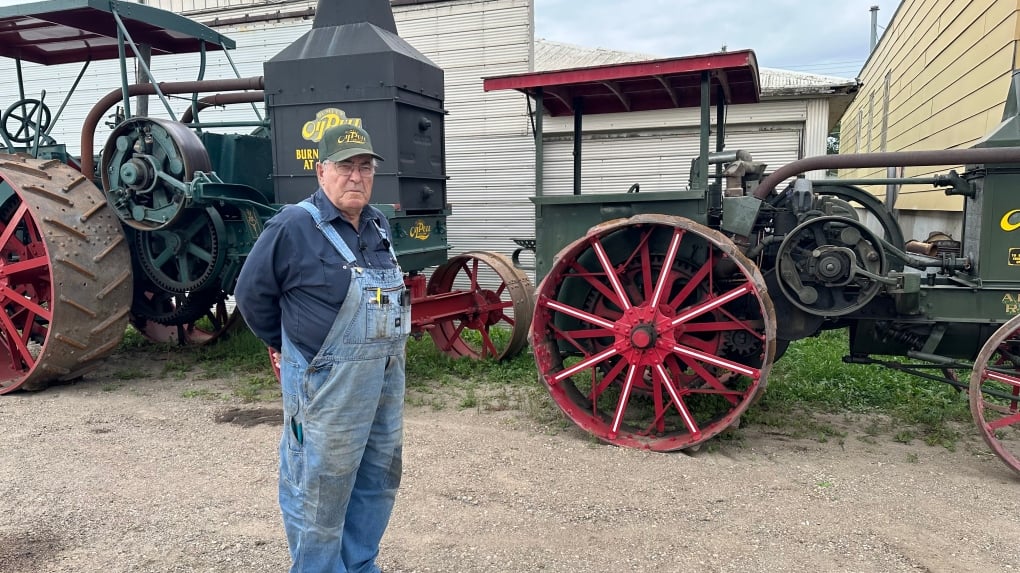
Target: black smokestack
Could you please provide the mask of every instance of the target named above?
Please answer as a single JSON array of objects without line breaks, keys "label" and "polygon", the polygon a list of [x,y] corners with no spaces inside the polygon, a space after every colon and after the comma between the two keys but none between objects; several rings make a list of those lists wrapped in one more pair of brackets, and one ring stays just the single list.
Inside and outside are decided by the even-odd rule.
[{"label": "black smokestack", "polygon": [[397,31],[393,14],[388,0],[319,0],[312,28],[323,28],[343,26],[347,24],[366,23],[372,24],[381,29],[386,30],[396,35]]}]

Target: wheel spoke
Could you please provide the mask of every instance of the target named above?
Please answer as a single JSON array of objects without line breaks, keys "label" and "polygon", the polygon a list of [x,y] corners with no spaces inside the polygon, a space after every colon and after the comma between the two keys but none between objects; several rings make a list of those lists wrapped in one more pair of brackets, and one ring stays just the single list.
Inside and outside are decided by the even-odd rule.
[{"label": "wheel spoke", "polygon": [[[623,389],[620,394],[609,435],[612,438],[616,438],[619,432],[625,410],[629,401],[635,378],[639,370],[638,365],[630,365]],[[643,374],[644,368],[645,367],[639,367]]]},{"label": "wheel spoke", "polygon": [[[21,202],[18,206],[7,225],[0,234],[0,246],[5,252],[9,252],[8,243],[12,240],[13,234],[27,212],[28,206],[25,202]],[[14,239],[19,247],[24,247],[18,239]]]},{"label": "wheel spoke", "polygon": [[676,326],[686,322],[696,317],[716,309],[753,291],[750,285],[746,283],[720,296],[713,298],[709,301],[696,306],[690,309],[673,319],[672,326]]},{"label": "wheel spoke", "polygon": [[46,257],[43,256],[4,265],[2,271],[4,275],[10,277],[16,274],[48,268],[49,266],[49,261]]},{"label": "wheel spoke", "polygon": [[0,312],[0,323],[6,335],[8,345],[13,344],[17,352],[17,356],[15,356],[12,348],[12,366],[19,369],[21,366],[18,360],[19,357],[26,364],[26,368],[30,370],[35,365],[35,361],[21,336],[27,335],[27,331],[23,333],[19,333],[18,329],[11,321],[5,313]]},{"label": "wheel spoke", "polygon": [[608,329],[613,329],[615,325],[612,321],[606,320],[587,312],[544,297],[540,299],[539,304],[567,315]]},{"label": "wheel spoke", "polygon": [[704,362],[740,374],[754,378],[758,378],[759,370],[754,368],[748,367],[734,361],[711,355],[691,348],[680,346],[674,346],[673,351],[678,354]]},{"label": "wheel spoke", "polygon": [[705,281],[711,270],[711,264],[706,263],[701,266],[690,278],[681,290],[672,298],[668,304],[672,308],[679,308],[682,303],[690,297],[693,292]]},{"label": "wheel spoke", "polygon": [[[662,299],[666,291],[666,287],[671,285],[670,279],[672,274],[671,270],[675,262],[679,247],[684,234],[682,229],[676,228],[671,239],[669,247],[661,268],[658,281],[655,286],[655,289],[651,297],[650,306],[657,307]],[[645,283],[650,285],[650,281]]]},{"label": "wheel spoke", "polygon": [[552,376],[553,382],[559,382],[570,377],[579,372],[597,365],[607,359],[619,353],[614,347],[610,347],[605,350],[580,362],[569,368],[563,370]]},{"label": "wheel spoke", "polygon": [[594,239],[592,242],[592,247],[617,297],[620,308],[626,310],[631,309],[631,304],[625,292],[614,267],[607,254],[600,240]]},{"label": "wheel spoke", "polygon": [[52,319],[50,311],[44,308],[35,302],[27,298],[23,295],[15,291],[9,287],[0,288],[0,294],[12,303],[30,310],[39,316],[48,321]]},{"label": "wheel spoke", "polygon": [[655,369],[659,376],[660,382],[669,394],[672,402],[676,407],[684,423],[693,439],[699,439],[701,432],[691,413],[682,399],[677,389],[673,384],[668,374],[662,365],[658,364]]},{"label": "wheel spoke", "polygon": [[1020,423],[1020,413],[1016,413],[1009,416],[1005,416],[994,421],[990,421],[986,422],[989,429],[994,430]]}]

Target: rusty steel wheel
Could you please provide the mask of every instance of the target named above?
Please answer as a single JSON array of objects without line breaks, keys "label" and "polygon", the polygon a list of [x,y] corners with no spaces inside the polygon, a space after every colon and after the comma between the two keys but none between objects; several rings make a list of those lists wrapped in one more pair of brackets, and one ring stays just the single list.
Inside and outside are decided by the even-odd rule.
[{"label": "rusty steel wheel", "polygon": [[537,306],[530,336],[539,372],[553,399],[572,421],[598,438],[620,446],[669,451],[699,445],[734,424],[765,387],[776,344],[776,318],[760,272],[724,235],[686,219],[661,215],[640,215],[599,224],[560,251],[551,270],[539,286]]},{"label": "rusty steel wheel", "polygon": [[226,338],[245,326],[238,310],[228,308],[225,295],[216,289],[197,293],[177,294],[150,288],[136,294],[132,305],[131,324],[144,337],[153,342],[186,346],[210,344]]},{"label": "rusty steel wheel", "polygon": [[519,354],[527,344],[527,334],[533,311],[533,288],[526,274],[514,267],[508,258],[500,254],[474,251],[455,256],[436,269],[430,278],[427,287],[427,295],[446,298],[450,304],[442,316],[433,317],[433,326],[429,331],[437,348],[448,355],[457,358],[466,357],[474,359],[489,358],[499,360],[509,359]]},{"label": "rusty steel wheel", "polygon": [[93,368],[120,343],[127,323],[131,300],[132,278],[129,249],[118,221],[106,204],[104,194],[81,173],[55,160],[41,160],[23,156],[0,155],[0,305],[0,394],[18,389],[39,390],[52,383],[76,378]]},{"label": "rusty steel wheel", "polygon": [[972,414],[984,440],[998,457],[1013,470],[1020,473],[1020,316],[1016,316],[1001,326],[983,346],[976,359],[970,382],[969,395]]}]

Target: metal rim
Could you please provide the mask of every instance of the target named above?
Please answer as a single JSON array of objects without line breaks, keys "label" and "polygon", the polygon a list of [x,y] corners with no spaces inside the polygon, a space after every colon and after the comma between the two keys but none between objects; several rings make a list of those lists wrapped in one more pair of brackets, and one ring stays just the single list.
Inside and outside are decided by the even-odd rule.
[{"label": "metal rim", "polygon": [[[681,449],[701,444],[734,424],[764,389],[775,349],[776,319],[761,273],[724,235],[686,219],[660,215],[641,215],[600,224],[562,250],[539,288],[531,341],[540,375],[556,404],[579,426],[602,440],[621,446],[665,451]],[[584,309],[593,298],[602,302]]]},{"label": "metal rim", "polygon": [[1009,467],[1020,474],[1020,316],[1016,316],[1005,323],[986,341],[976,359],[970,381],[969,394],[971,411],[982,437],[994,453]]},{"label": "metal rim", "polygon": [[129,250],[118,221],[107,206],[101,191],[76,170],[55,160],[42,160],[21,156],[0,156],[0,192],[3,196],[0,211],[0,313],[0,394],[20,389],[37,390],[58,381],[74,379],[98,365],[99,361],[118,346],[126,326],[130,305],[132,279]]},{"label": "metal rim", "polygon": [[485,252],[466,252],[451,258],[431,275],[427,287],[428,295],[442,295],[452,293],[468,294],[471,298],[471,304],[461,307],[450,316],[437,318],[429,332],[437,348],[455,358],[489,359],[504,360],[516,356],[525,348],[533,310],[533,290],[530,280],[503,255]]}]

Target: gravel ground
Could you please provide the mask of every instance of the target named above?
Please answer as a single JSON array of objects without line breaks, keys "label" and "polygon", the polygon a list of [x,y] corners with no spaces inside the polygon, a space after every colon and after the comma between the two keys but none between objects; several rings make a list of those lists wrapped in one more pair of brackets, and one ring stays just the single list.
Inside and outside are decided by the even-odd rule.
[{"label": "gravel ground", "polygon": [[[379,561],[386,573],[456,572],[707,571],[875,571],[1020,572],[1020,479],[987,451],[977,435],[962,440],[955,451],[864,436],[863,426],[846,426],[847,438],[823,443],[745,429],[741,444],[719,444],[695,454],[657,454],[605,446],[562,424],[544,425],[521,412],[409,406],[406,418],[404,481]],[[154,357],[137,352],[113,356],[103,368],[76,384],[0,397],[0,496],[0,572],[282,572],[289,566],[275,498],[279,408],[275,403],[247,404],[229,397],[228,380],[115,379],[117,370],[146,363]]]}]

